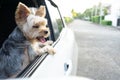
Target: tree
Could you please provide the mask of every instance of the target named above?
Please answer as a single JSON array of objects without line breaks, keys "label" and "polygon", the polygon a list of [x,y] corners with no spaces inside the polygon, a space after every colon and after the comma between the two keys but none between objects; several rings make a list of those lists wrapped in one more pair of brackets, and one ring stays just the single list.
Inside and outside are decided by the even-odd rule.
[{"label": "tree", "polygon": [[77,11],[76,13],[74,9],[73,8],[71,12],[73,17],[76,18],[77,16]]}]

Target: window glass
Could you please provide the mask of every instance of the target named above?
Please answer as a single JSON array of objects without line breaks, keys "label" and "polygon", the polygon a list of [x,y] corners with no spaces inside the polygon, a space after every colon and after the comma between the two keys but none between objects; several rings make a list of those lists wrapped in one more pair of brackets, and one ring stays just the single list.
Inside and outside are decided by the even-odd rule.
[{"label": "window glass", "polygon": [[54,32],[55,39],[57,39],[63,27],[62,19],[61,18],[57,8],[53,6],[47,1],[47,6],[50,16],[52,23],[52,25]]}]

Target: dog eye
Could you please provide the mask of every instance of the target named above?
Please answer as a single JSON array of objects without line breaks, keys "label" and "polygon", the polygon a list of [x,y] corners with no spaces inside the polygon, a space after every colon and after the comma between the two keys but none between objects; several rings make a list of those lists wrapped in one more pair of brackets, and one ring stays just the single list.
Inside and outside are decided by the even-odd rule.
[{"label": "dog eye", "polygon": [[33,28],[39,28],[39,26],[33,26]]}]

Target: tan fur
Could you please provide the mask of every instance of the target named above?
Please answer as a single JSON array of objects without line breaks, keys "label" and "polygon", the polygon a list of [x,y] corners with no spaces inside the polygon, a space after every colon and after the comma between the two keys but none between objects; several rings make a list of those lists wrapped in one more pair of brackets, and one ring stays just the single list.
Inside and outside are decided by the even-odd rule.
[{"label": "tan fur", "polygon": [[[43,19],[43,15],[46,15],[45,9],[45,5],[43,8],[43,6],[39,8],[36,12],[37,14],[38,12],[41,13],[40,15],[38,13],[37,16],[39,15],[40,17],[41,18],[40,22],[38,18],[34,17],[29,20],[29,18],[28,18],[30,14],[31,13],[32,13],[28,7],[22,3],[20,2],[18,5],[15,15],[15,19],[18,26],[23,32],[26,38],[31,39],[35,39],[36,37],[37,36],[42,34],[42,36],[48,37],[48,33],[47,35],[43,33],[43,31],[47,31],[50,32],[48,28],[46,28],[47,22],[47,21],[44,17]],[[36,28],[36,29],[31,26],[39,26],[39,28]],[[26,25],[26,21],[27,23],[29,25]],[[32,20],[34,21],[31,21]]]},{"label": "tan fur", "polygon": [[45,8],[45,6],[40,6],[40,8],[36,11],[36,15],[43,17],[45,17],[46,13]]},{"label": "tan fur", "polygon": [[22,26],[26,21],[26,19],[30,13],[30,12],[29,8],[20,2],[19,3],[17,7],[16,13],[15,14],[15,18],[17,25]]},{"label": "tan fur", "polygon": [[[47,38],[50,34],[49,28],[46,28],[46,23],[43,21],[36,23],[35,26],[40,26],[39,30],[40,32],[39,33],[45,37]],[[48,34],[44,34],[44,31],[48,31]]]},{"label": "tan fur", "polygon": [[[18,26],[20,28],[24,35],[31,44],[32,47],[35,52],[37,52],[37,54],[40,54],[46,52],[53,54],[55,53],[54,49],[51,47],[49,42],[42,43],[41,44],[39,40],[37,40],[38,37],[42,37],[46,38],[48,37],[50,33],[49,28],[46,27],[47,23],[47,19],[45,18],[44,18],[46,14],[46,10],[45,6],[40,6],[38,10],[36,10],[35,14],[31,14],[34,13],[24,4],[20,2],[18,5],[15,15],[15,19]],[[43,48],[39,47],[42,45],[46,46]],[[46,31],[47,33],[44,32]]]}]

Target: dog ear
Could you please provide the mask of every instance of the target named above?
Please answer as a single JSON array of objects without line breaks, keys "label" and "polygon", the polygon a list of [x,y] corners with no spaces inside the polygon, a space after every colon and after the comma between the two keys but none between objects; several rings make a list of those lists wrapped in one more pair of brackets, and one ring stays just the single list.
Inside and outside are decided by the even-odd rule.
[{"label": "dog ear", "polygon": [[27,18],[31,12],[30,13],[30,9],[24,4],[20,2],[19,3],[16,10],[15,14],[15,18],[16,22],[18,25],[22,25],[26,22]]},{"label": "dog ear", "polygon": [[41,5],[38,10],[37,10],[35,15],[37,15],[41,17],[45,17],[46,13],[46,9],[45,6]]}]

